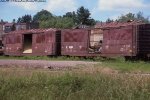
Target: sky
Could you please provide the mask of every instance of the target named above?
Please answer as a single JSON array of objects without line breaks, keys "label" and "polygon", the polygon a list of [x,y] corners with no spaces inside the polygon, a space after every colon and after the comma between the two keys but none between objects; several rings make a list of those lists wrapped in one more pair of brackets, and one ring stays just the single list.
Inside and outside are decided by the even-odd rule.
[{"label": "sky", "polygon": [[54,14],[55,15],[63,15],[67,12],[69,12],[76,11],[79,7],[83,6],[89,10],[91,14],[91,17],[95,19],[95,20],[104,21],[109,18],[112,19],[117,19],[119,16],[124,15],[130,12],[133,13],[138,13],[139,11],[143,12],[144,16],[146,17],[150,17],[150,0],[46,0],[46,2],[0,2],[0,19],[2,19],[5,21],[13,22],[11,21],[26,14],[35,15],[35,14],[43,9],[47,10]]}]

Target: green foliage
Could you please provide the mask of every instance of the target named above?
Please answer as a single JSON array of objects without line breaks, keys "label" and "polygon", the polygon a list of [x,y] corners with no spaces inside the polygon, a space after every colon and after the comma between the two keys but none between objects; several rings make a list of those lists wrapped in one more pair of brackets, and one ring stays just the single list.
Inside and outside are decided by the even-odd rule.
[{"label": "green foliage", "polygon": [[139,73],[150,72],[150,68],[149,65],[150,67],[150,62],[140,61],[141,60],[137,61],[125,61],[125,59],[123,58],[117,58],[115,59],[108,59],[103,61],[103,65],[117,70],[121,72],[132,72]]},{"label": "green foliage", "polygon": [[61,17],[57,17],[55,18],[51,18],[51,19],[47,21],[43,21],[40,23],[40,27],[43,28],[51,28],[49,27],[54,28],[69,28],[73,27],[74,23],[73,25],[73,19],[71,18],[64,17],[66,18]]},{"label": "green foliage", "polygon": [[47,10],[43,10],[39,12],[35,15],[34,14],[33,21],[35,22],[39,22],[40,24],[40,28],[69,28],[73,27],[74,23],[72,18],[68,17],[54,16],[49,12]]},{"label": "green foliage", "polygon": [[25,15],[23,16],[18,18],[17,23],[28,23],[32,22],[32,16],[30,15]]},{"label": "green foliage", "polygon": [[78,24],[89,25],[91,26],[96,24],[94,23],[96,23],[94,19],[90,18],[90,14],[91,15],[88,9],[85,9],[83,6],[81,7],[76,11],[78,12],[72,11],[74,12],[67,12],[65,15],[61,16],[55,16],[50,12],[46,10],[41,10],[41,11],[36,13],[33,17],[33,20],[31,15],[25,15],[21,17],[18,18],[17,22],[20,23],[31,23],[29,22],[39,23],[40,28],[61,28],[65,29],[67,28],[71,28],[77,25]]},{"label": "green foliage", "polygon": [[4,22],[2,18],[0,22],[3,23]]},{"label": "green foliage", "polygon": [[13,19],[12,23],[15,23],[16,21],[17,20]]},{"label": "green foliage", "polygon": [[63,16],[63,17],[67,17],[71,18],[76,17],[76,13],[74,11],[72,12],[68,12],[64,15]]},{"label": "green foliage", "polygon": [[80,57],[73,57],[61,56],[57,57],[55,56],[51,57],[45,56],[22,56],[18,57],[10,56],[0,56],[0,59],[12,59],[25,60],[51,60],[49,61],[54,60],[69,60],[67,61],[72,60],[76,61],[83,60],[87,60],[89,59],[84,59]]},{"label": "green foliage", "polygon": [[76,24],[91,25],[95,25],[95,20],[91,18],[90,17],[91,14],[90,14],[89,10],[84,8],[85,7],[82,7],[78,9],[77,12],[73,11],[74,12],[68,12],[64,15],[62,16],[64,17],[59,16],[55,16],[48,11],[47,10],[43,10],[34,15],[33,20],[33,22],[39,22],[40,26],[40,28],[65,28],[63,29],[69,28],[73,28],[71,27],[78,25]]},{"label": "green foliage", "polygon": [[142,12],[138,12],[137,14],[129,13],[125,15],[120,16],[117,20],[117,21],[122,22],[126,22],[130,20],[134,20],[141,21],[147,23],[149,23],[149,18],[147,18],[149,17],[145,18]]},{"label": "green foliage", "polygon": [[53,17],[53,16],[49,11],[45,10],[41,10],[40,12],[36,12],[38,13],[33,16],[33,21],[35,22],[39,22],[46,21]]},{"label": "green foliage", "polygon": [[149,23],[149,17],[146,18],[144,17],[142,12],[138,12],[136,16],[136,19],[139,20],[140,20],[146,23]]},{"label": "green foliage", "polygon": [[85,9],[83,6],[81,7],[77,10],[77,16],[79,25],[80,24],[87,24],[88,19],[90,15],[90,13],[88,9]]},{"label": "green foliage", "polygon": [[78,24],[89,25],[94,25],[95,24],[95,20],[90,18],[91,13],[90,13],[88,9],[87,9],[82,6],[77,10],[77,22]]},{"label": "green foliage", "polygon": [[127,22],[127,21],[136,19],[135,16],[135,14],[129,13],[125,15],[123,15],[117,20],[120,22]]},{"label": "green foliage", "polygon": [[110,23],[114,21],[113,20],[109,18],[106,20],[106,23]]},{"label": "green foliage", "polygon": [[71,12],[67,12],[64,16],[63,14],[63,17],[72,18],[74,25],[78,24],[77,23],[77,16],[75,11]]}]

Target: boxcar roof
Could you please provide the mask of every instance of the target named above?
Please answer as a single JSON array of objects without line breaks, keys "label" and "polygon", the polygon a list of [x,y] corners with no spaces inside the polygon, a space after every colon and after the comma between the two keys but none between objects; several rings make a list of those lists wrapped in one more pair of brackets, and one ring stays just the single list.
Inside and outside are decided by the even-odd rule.
[{"label": "boxcar roof", "polygon": [[101,29],[106,28],[116,28],[125,26],[134,25],[138,25],[145,24],[145,23],[138,21],[140,22],[136,21],[131,21],[133,22],[116,22],[104,23],[100,22],[95,25],[95,28],[103,28]]},{"label": "boxcar roof", "polygon": [[82,28],[84,29],[80,28],[78,29],[62,29],[62,31],[77,31],[86,30],[90,30],[95,28]]},{"label": "boxcar roof", "polygon": [[58,31],[58,29],[50,28],[48,29],[35,29],[27,30],[23,30],[13,31],[6,34],[4,35],[11,34],[33,34],[42,33],[54,31]]}]

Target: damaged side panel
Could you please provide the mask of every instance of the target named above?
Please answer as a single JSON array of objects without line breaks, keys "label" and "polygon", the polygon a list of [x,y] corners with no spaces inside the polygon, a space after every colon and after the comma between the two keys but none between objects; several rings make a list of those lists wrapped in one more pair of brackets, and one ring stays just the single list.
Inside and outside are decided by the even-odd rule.
[{"label": "damaged side panel", "polygon": [[132,56],[133,52],[135,52],[135,50],[133,48],[133,26],[125,26],[127,27],[118,28],[108,29],[104,31],[104,36],[103,45],[102,49],[103,47],[102,53],[105,54],[114,54],[114,55],[116,54],[128,56]]},{"label": "damaged side panel", "polygon": [[78,29],[70,30],[72,29],[68,30],[70,29],[66,30],[63,30],[62,33],[62,52],[61,50],[62,55],[75,55],[79,56],[85,54],[83,55],[87,54],[88,50],[87,52],[88,48],[87,46],[88,44],[88,30],[82,29]]}]

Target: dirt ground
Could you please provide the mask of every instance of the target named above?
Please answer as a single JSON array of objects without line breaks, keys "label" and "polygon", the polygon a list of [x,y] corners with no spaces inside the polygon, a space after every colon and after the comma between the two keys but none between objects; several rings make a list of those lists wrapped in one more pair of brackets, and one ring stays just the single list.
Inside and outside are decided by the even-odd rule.
[{"label": "dirt ground", "polygon": [[64,68],[80,66],[80,65],[85,66],[92,66],[98,63],[99,62],[95,62],[79,61],[53,61],[37,60],[0,60],[0,67],[7,67],[16,66],[20,67],[21,65],[21,67],[32,68],[45,68],[43,69],[47,68],[51,69]]},{"label": "dirt ground", "polygon": [[[102,66],[104,65],[100,63],[102,62],[97,62],[81,61],[54,61],[38,60],[0,60],[0,70],[8,70],[6,71],[12,70],[12,71],[17,69],[17,70],[22,72],[24,70],[25,71],[29,71],[30,69],[33,70],[38,69],[41,71],[49,71],[49,70],[53,72],[58,71],[72,71],[82,73],[101,73],[111,75],[109,74],[114,75],[123,74],[123,75],[140,76],[148,76],[149,78],[150,74],[150,73],[137,73],[139,72],[135,73],[136,72],[130,73],[120,73],[120,71],[115,69],[110,68],[106,66]],[[44,70],[40,70],[42,69],[44,69]],[[28,69],[26,70],[23,69]],[[19,70],[18,69],[19,67]]]},{"label": "dirt ground", "polygon": [[[18,70],[18,68],[22,70],[23,69],[38,69],[42,71],[44,71],[40,69],[48,70],[47,71],[49,70],[54,71],[72,71],[84,73],[96,73],[98,72],[108,74],[113,74],[118,73],[118,71],[107,67],[103,67],[101,64],[101,62],[97,62],[81,61],[53,61],[37,60],[0,60],[0,68],[1,68],[0,70],[2,70],[6,68],[8,69],[6,70],[10,70],[15,68],[15,69],[17,68]],[[99,66],[96,65],[98,64]]]}]

